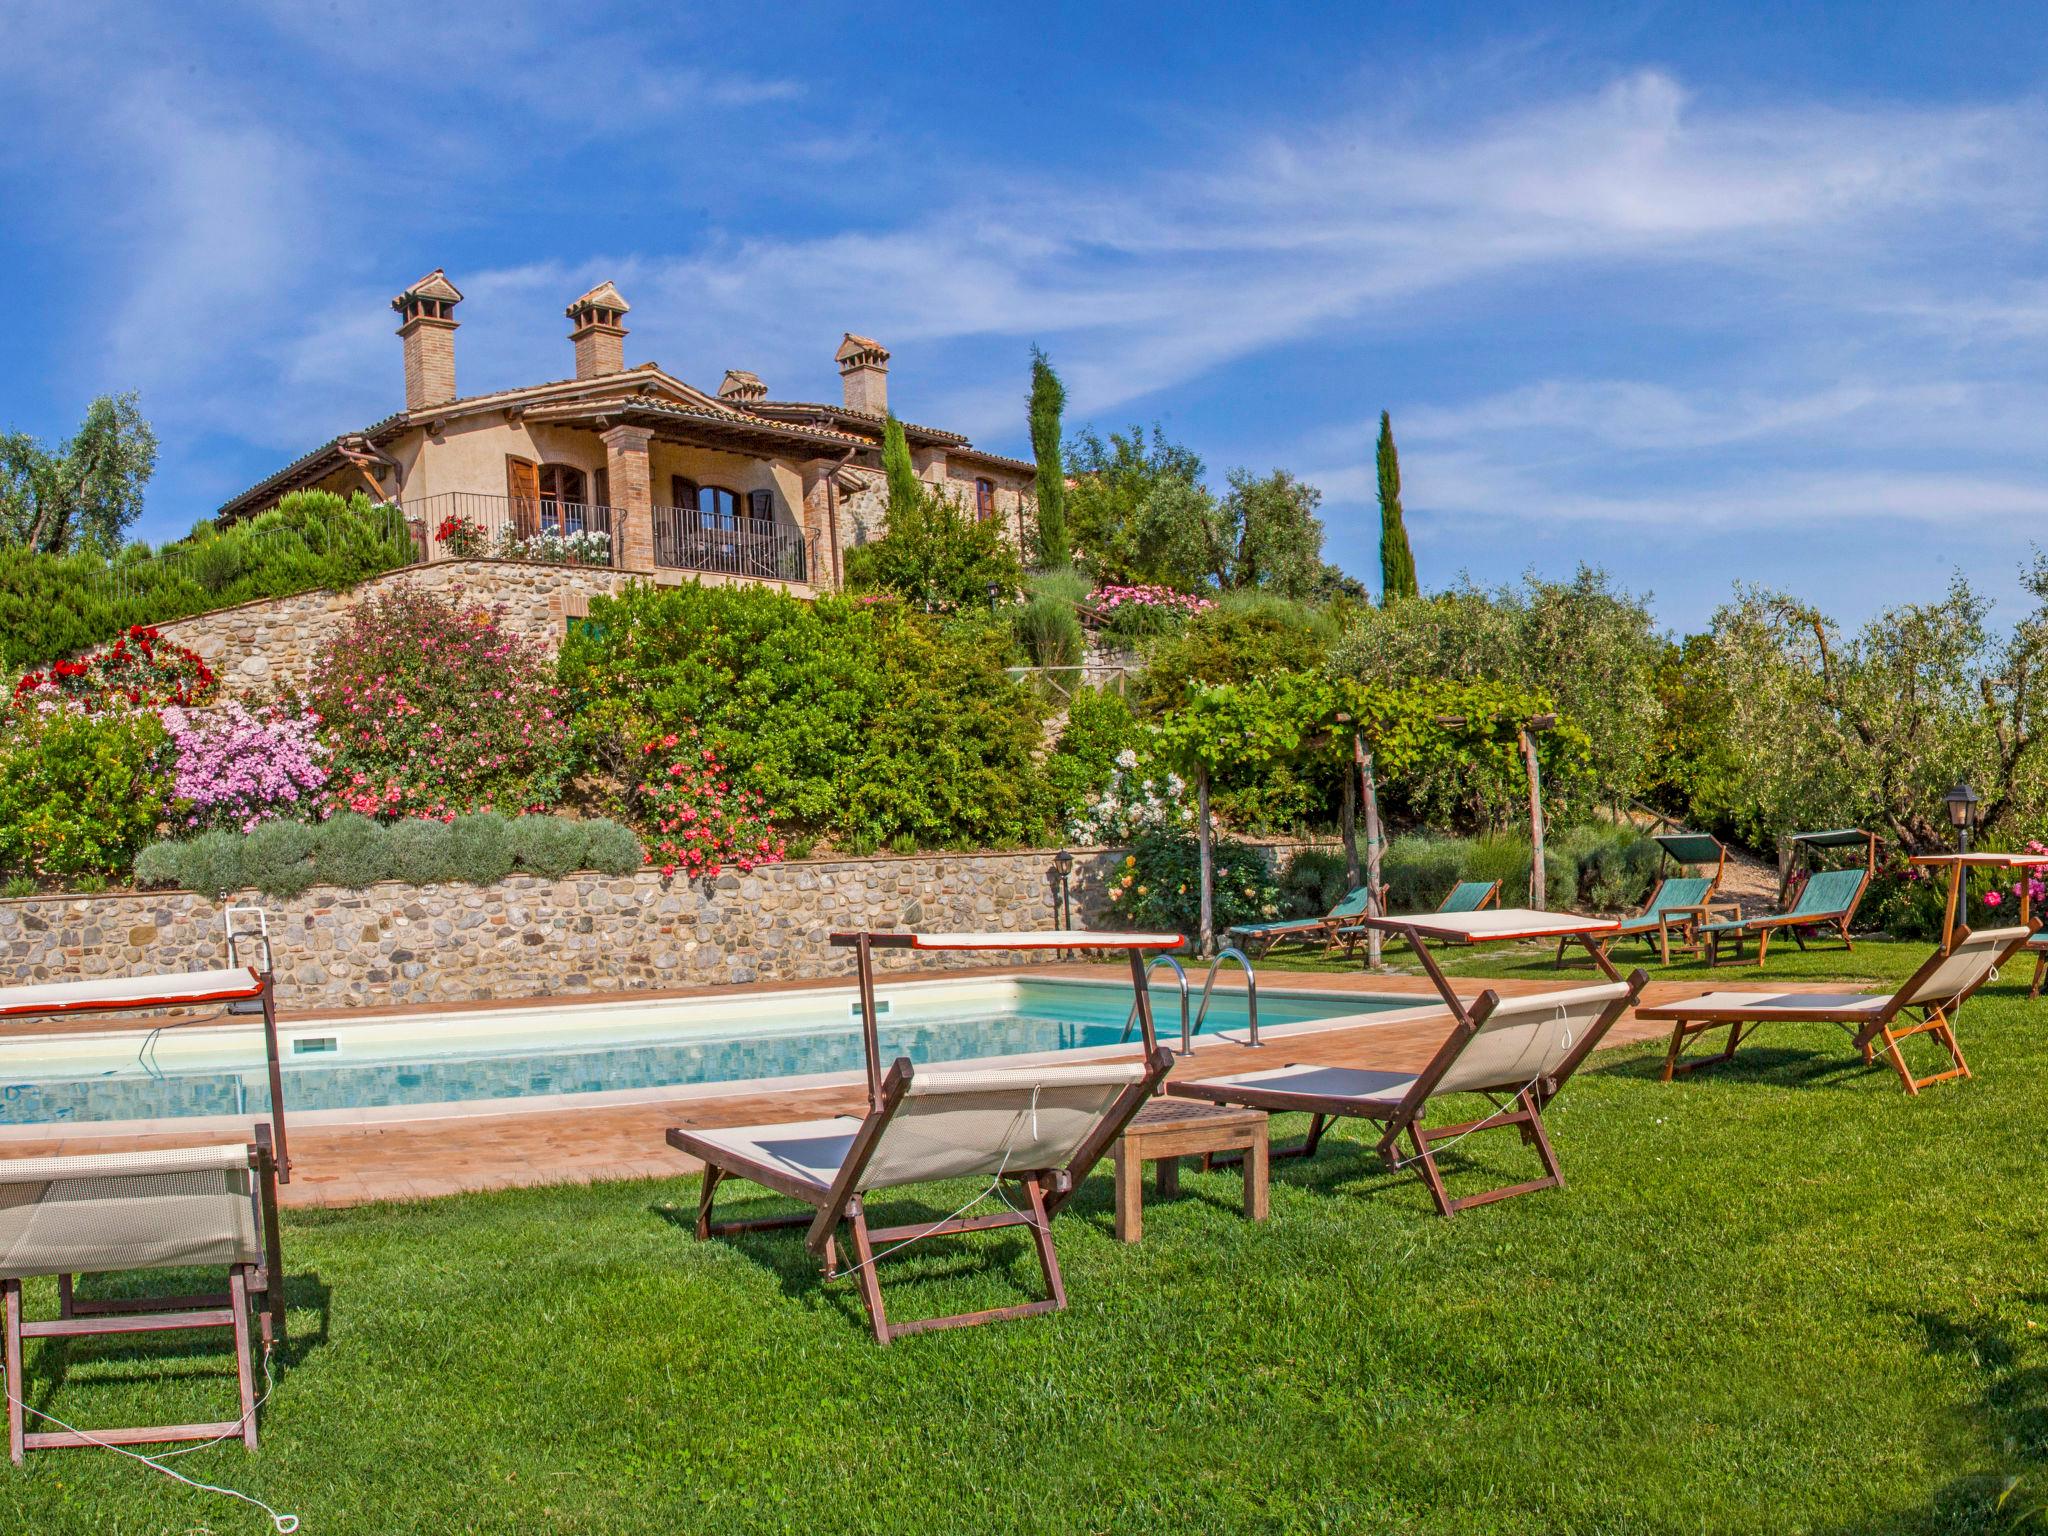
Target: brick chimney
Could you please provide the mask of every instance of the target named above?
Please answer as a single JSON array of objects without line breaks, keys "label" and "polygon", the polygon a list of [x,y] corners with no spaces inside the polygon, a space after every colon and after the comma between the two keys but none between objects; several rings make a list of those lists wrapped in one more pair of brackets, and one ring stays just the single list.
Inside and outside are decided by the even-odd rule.
[{"label": "brick chimney", "polygon": [[463,297],[440,268],[434,270],[395,297],[390,304],[402,317],[397,333],[402,339],[407,410],[413,412],[456,399],[453,332],[458,326],[452,312]]},{"label": "brick chimney", "polygon": [[575,377],[587,379],[623,371],[623,338],[627,333],[620,321],[630,307],[610,281],[605,281],[572,302],[564,312],[573,324],[570,336],[575,350]]},{"label": "brick chimney", "polygon": [[879,416],[887,416],[887,376],[890,353],[873,339],[846,333],[836,355],[842,377],[844,402],[847,409]]},{"label": "brick chimney", "polygon": [[759,376],[749,371],[728,369],[717,392],[720,399],[744,403],[762,400],[767,397],[767,388]]}]

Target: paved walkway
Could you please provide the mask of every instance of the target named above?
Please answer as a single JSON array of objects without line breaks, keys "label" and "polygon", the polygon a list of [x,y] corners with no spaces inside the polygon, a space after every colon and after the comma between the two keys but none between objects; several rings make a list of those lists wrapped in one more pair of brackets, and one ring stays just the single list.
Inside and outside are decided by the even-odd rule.
[{"label": "paved walkway", "polygon": [[[367,1125],[290,1124],[294,1178],[282,1194],[289,1206],[338,1206],[385,1199],[413,1199],[524,1185],[677,1175],[694,1171],[698,1164],[665,1146],[665,1128],[680,1123],[707,1126],[773,1122],[861,1112],[865,1092],[859,1085],[775,1092],[683,1095],[658,1103],[561,1111],[524,1111]],[[1322,1031],[1287,1038],[1285,1061],[1412,1071],[1426,1061],[1448,1031],[1448,1015],[1438,1019]],[[1361,974],[1276,974],[1268,985],[1342,993],[1414,994],[1423,1002],[1436,997],[1426,978]],[[1174,1075],[1201,1075],[1276,1064],[1274,1040],[1258,1051],[1208,1040]],[[135,1147],[135,1140],[75,1136],[43,1142],[8,1142],[10,1157]],[[1512,996],[1588,983],[1584,974],[1557,981],[1456,979],[1461,996],[1491,988]],[[1129,976],[1123,966],[1006,967],[998,974]],[[1610,1046],[1666,1036],[1666,1026],[1640,1024],[1631,1013],[1607,1037]],[[1644,1000],[1656,1002],[1710,991],[1707,982],[1651,982]],[[176,1133],[148,1140],[150,1146],[172,1146],[215,1138]],[[570,998],[533,1000],[533,1006],[603,1001],[586,994]],[[788,984],[765,984],[740,990],[789,990]],[[1773,979],[1772,989],[1796,989]]]}]

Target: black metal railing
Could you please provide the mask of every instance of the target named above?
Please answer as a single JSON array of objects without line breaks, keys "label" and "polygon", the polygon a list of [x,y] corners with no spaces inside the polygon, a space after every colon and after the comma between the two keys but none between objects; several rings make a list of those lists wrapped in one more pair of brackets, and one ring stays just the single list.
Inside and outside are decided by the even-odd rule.
[{"label": "black metal railing", "polygon": [[610,506],[564,501],[551,497],[519,498],[481,493],[451,492],[405,502],[405,511],[422,531],[432,559],[497,558],[612,567],[620,564],[615,531],[619,522]]},{"label": "black metal railing", "polygon": [[748,578],[800,582],[808,582],[811,563],[805,537],[799,532],[747,517],[721,517],[687,508],[659,507],[653,509],[654,559],[657,567],[729,574]]}]

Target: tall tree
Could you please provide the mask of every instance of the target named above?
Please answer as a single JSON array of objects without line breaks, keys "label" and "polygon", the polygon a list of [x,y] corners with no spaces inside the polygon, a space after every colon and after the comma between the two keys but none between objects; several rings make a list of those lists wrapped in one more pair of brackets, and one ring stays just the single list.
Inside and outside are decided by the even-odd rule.
[{"label": "tall tree", "polygon": [[1229,491],[1221,503],[1217,544],[1212,552],[1211,573],[1222,588],[1268,590],[1299,600],[1316,596],[1327,570],[1321,557],[1324,528],[1316,514],[1322,493],[1285,470],[1277,469],[1263,479],[1238,469],[1228,475]]},{"label": "tall tree", "polygon": [[1061,439],[1062,414],[1065,402],[1064,386],[1041,349],[1032,347],[1032,380],[1028,403],[1029,429],[1036,465],[1037,526],[1036,531],[1037,563],[1044,569],[1054,569],[1068,565],[1071,557],[1065,505],[1066,488]]},{"label": "tall tree", "polygon": [[54,448],[23,433],[0,434],[0,542],[19,544],[37,551],[63,553],[82,540],[112,552],[141,511],[144,488],[154,469],[157,446],[155,434],[139,412],[135,393],[101,397],[92,402],[76,435]]},{"label": "tall tree", "polygon": [[1376,453],[1379,502],[1382,522],[1381,535],[1382,602],[1419,595],[1415,567],[1403,519],[1398,458],[1391,427],[1390,414],[1383,409]]},{"label": "tall tree", "polygon": [[915,536],[926,506],[927,489],[917,475],[901,423],[891,415],[885,422],[882,462],[887,488],[887,534],[903,533],[907,538]]}]

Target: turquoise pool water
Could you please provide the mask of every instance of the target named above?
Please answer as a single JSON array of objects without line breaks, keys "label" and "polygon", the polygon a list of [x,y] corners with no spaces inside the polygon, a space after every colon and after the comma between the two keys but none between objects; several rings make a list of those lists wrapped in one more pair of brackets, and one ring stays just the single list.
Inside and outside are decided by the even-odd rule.
[{"label": "turquoise pool water", "polygon": [[[286,1097],[290,1111],[353,1110],[654,1089],[860,1070],[865,1056],[851,989],[740,999],[598,1004],[546,1010],[508,1010],[281,1027]],[[242,1026],[170,1028],[145,1037],[133,1032],[0,1040],[0,1126],[259,1114],[269,1102],[260,1032]],[[1114,1045],[1121,1040],[1131,1001],[1130,988],[1077,981],[1003,978],[922,983],[883,989],[877,1002],[883,1059],[930,1063]],[[1261,1027],[1347,1018],[1413,1005],[1414,999],[1269,991],[1260,997]],[[1218,991],[1203,1034],[1241,1034],[1246,1023],[1242,996]],[[1178,1005],[1155,989],[1160,1039],[1178,1041]]]}]

